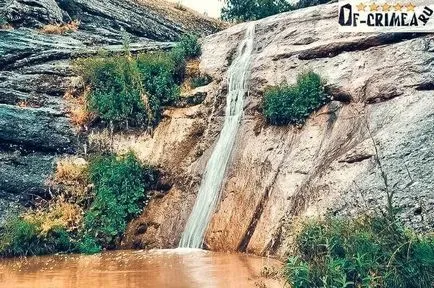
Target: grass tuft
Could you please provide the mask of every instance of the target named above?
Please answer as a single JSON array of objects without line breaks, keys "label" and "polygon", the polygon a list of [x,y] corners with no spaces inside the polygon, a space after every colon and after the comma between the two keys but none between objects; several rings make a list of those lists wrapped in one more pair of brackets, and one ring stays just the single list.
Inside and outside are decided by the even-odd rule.
[{"label": "grass tuft", "polygon": [[69,32],[73,32],[78,30],[80,25],[80,21],[76,20],[68,23],[62,24],[48,24],[41,28],[40,32],[47,34],[64,34]]}]

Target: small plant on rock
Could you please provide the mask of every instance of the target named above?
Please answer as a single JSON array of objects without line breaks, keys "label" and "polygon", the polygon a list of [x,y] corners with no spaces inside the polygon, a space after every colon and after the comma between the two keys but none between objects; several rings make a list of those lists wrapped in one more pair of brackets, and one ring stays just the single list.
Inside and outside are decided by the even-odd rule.
[{"label": "small plant on rock", "polygon": [[176,48],[177,49],[182,49],[184,52],[184,56],[186,60],[187,60],[199,57],[201,54],[201,46],[199,42],[199,38],[196,35],[192,34],[186,34],[182,36],[180,41]]},{"label": "small plant on rock", "polygon": [[279,86],[270,88],[264,94],[263,112],[268,122],[273,125],[303,124],[311,113],[315,111],[325,104],[330,101],[330,97],[324,92],[323,84],[319,75],[313,72],[307,72],[298,76],[296,85],[288,85],[284,83]]},{"label": "small plant on rock", "polygon": [[[137,65],[141,75],[142,75],[142,84],[145,90],[151,97],[151,109],[156,112],[160,110],[160,105],[168,105],[178,98],[180,93],[179,86],[175,83],[174,74],[175,67],[176,65],[172,58],[166,53],[146,53],[144,54],[140,54],[137,58]],[[158,118],[159,114],[153,117]]]}]

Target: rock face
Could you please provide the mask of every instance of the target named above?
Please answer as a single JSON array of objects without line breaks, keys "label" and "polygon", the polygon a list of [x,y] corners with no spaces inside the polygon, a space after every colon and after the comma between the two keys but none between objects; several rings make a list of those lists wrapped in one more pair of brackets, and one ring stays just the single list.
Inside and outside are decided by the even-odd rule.
[{"label": "rock face", "polygon": [[2,0],[3,4],[0,11],[6,20],[15,27],[41,28],[47,24],[59,24],[66,23],[76,20],[80,21],[81,32],[80,39],[84,33],[90,42],[105,42],[109,41],[119,43],[123,35],[119,31],[124,31],[132,37],[160,41],[177,41],[182,33],[191,32],[203,35],[211,34],[220,30],[222,24],[216,21],[205,18],[187,9],[178,9],[175,5],[157,0],[108,0],[103,2],[95,0]]},{"label": "rock face", "polygon": [[[385,184],[375,159],[376,149],[390,189],[395,191],[395,202],[402,210],[399,215],[408,224],[420,230],[432,230],[434,226],[434,176],[433,171],[434,151],[434,36],[418,34],[342,34],[338,32],[337,4],[312,7],[271,17],[256,22],[256,42],[249,93],[245,101],[245,112],[223,189],[220,203],[207,230],[205,241],[209,249],[223,251],[246,251],[251,253],[283,256],[290,246],[298,220],[304,217],[331,213],[337,215],[356,215],[361,212],[383,209],[385,202]],[[124,245],[128,247],[176,247],[195,199],[201,177],[222,125],[227,85],[225,74],[235,49],[243,36],[246,25],[241,24],[205,38],[200,68],[216,80],[208,86],[208,95],[203,103],[194,107],[170,110],[152,137],[132,137],[118,141],[120,150],[133,147],[143,159],[147,159],[172,175],[170,189],[154,198],[142,216],[131,223]],[[283,82],[294,83],[298,74],[309,69],[321,75],[334,101],[313,114],[303,127],[273,127],[266,124],[261,114],[261,102],[265,87]]]},{"label": "rock face", "polygon": [[[0,16],[11,25],[14,29],[0,29],[0,222],[10,208],[18,206],[18,202],[26,203],[28,199],[46,194],[45,181],[52,172],[55,159],[65,154],[78,154],[83,152],[79,137],[70,122],[67,111],[67,105],[63,97],[68,87],[74,86],[77,78],[69,63],[71,59],[93,55],[104,49],[115,53],[123,51],[123,40],[127,35],[131,42],[130,47],[133,52],[170,48],[184,33],[189,32],[207,35],[221,29],[222,24],[217,21],[206,18],[189,10],[183,11],[176,9],[174,4],[152,0],[110,0],[106,1],[56,0],[0,0]],[[66,24],[73,20],[79,21],[78,30],[60,34],[46,34],[39,30],[48,24]]]}]

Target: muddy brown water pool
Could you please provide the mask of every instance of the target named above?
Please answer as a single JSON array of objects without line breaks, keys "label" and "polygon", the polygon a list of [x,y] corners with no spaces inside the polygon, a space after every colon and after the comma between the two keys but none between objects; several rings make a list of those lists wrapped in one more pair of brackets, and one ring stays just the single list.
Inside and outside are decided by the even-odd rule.
[{"label": "muddy brown water pool", "polygon": [[178,288],[215,288],[273,287],[282,287],[281,280],[261,277],[264,267],[272,267],[277,270],[281,268],[281,263],[273,259],[256,257],[243,254],[230,254],[188,249],[177,249],[173,250],[127,251],[106,252],[101,254],[88,256],[82,255],[60,255],[36,257],[5,259],[0,259],[0,288],[57,288],[82,287],[89,288],[98,287],[107,288],[132,287],[155,288],[159,287]]}]

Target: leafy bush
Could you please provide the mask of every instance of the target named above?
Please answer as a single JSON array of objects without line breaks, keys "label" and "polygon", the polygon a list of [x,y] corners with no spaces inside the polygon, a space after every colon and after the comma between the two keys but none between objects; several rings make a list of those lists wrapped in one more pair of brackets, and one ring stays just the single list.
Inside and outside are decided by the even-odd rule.
[{"label": "leafy bush", "polygon": [[302,0],[295,5],[291,5],[288,0],[225,0],[226,5],[222,9],[222,19],[227,21],[231,21],[240,22],[261,19],[273,15],[297,9],[323,4],[329,2],[329,0]]},{"label": "leafy bush", "polygon": [[118,125],[123,123],[127,125],[140,126],[145,124],[156,125],[160,119],[161,105],[169,105],[179,96],[180,92],[179,84],[184,81],[186,64],[186,60],[197,57],[201,54],[201,48],[196,36],[188,34],[183,36],[175,48],[169,53],[147,53],[141,54],[136,57],[128,54],[121,56],[99,56],[77,61],[76,65],[85,82],[90,85],[91,91],[87,96],[87,103],[90,111],[96,113],[103,120]]},{"label": "leafy bush", "polygon": [[300,257],[290,257],[287,262],[286,269],[286,274],[291,287],[297,288],[312,287],[377,287],[394,288],[431,287],[434,283],[434,238],[417,236],[412,231],[407,231],[397,224],[384,217],[353,220],[331,219],[307,223],[297,239],[297,246]]},{"label": "leafy bush", "polygon": [[23,218],[19,217],[8,219],[0,236],[0,256],[16,256],[39,255],[48,254],[56,252],[69,252],[73,250],[73,245],[67,231],[62,227],[55,227],[46,233],[41,233],[42,229],[39,223],[34,223]]},{"label": "leafy bush", "polygon": [[286,84],[271,88],[266,91],[264,97],[263,112],[268,122],[273,125],[303,124],[310,114],[328,102],[330,98],[324,91],[322,82],[320,76],[317,74],[312,72],[308,72],[298,76],[296,85],[290,86]]},{"label": "leafy bush", "polygon": [[186,59],[187,60],[198,57],[201,55],[201,46],[199,43],[199,38],[193,34],[186,34],[181,37],[181,38],[180,42],[178,44],[175,49],[178,49],[183,50],[185,60]]},{"label": "leafy bush", "polygon": [[90,255],[93,254],[100,252],[102,249],[102,248],[98,243],[97,245],[96,239],[93,238],[88,235],[85,235],[78,244],[78,251],[81,253]]},{"label": "leafy bush", "polygon": [[[141,165],[133,153],[118,157],[114,155],[96,157],[88,166],[78,160],[66,159],[59,161],[56,171],[52,181],[67,187],[64,191],[58,192],[48,204],[25,212],[19,217],[11,218],[0,232],[0,256],[16,256],[39,255],[60,252],[78,252],[88,254],[92,254],[100,251],[104,248],[113,248],[117,244],[125,229],[128,222],[140,213],[147,200],[146,192],[156,180],[157,175],[156,171],[149,167]],[[80,187],[77,191],[83,189],[88,189],[81,184],[93,182],[94,186],[91,192],[87,191],[86,195],[78,194],[74,190],[72,194],[68,186],[73,185]]]},{"label": "leafy bush", "polygon": [[184,81],[185,77],[186,63],[185,52],[180,46],[176,47],[170,52],[170,56],[171,58],[175,64],[174,71],[173,69],[173,74],[174,80],[176,84],[180,84]]},{"label": "leafy bush", "polygon": [[91,85],[91,93],[89,93],[87,100],[91,111],[96,113],[105,121],[111,121],[115,124],[123,123],[137,125],[143,125],[148,119],[147,111],[142,98],[145,93],[142,84],[141,75],[135,60],[127,56],[115,56],[107,57],[101,56],[99,57],[90,58],[77,62],[85,82]]},{"label": "leafy bush", "polygon": [[86,212],[84,220],[85,224],[84,240],[82,241],[80,250],[87,251],[88,247],[92,249],[99,246],[109,249],[115,247],[126,228],[127,223],[141,212],[147,198],[146,193],[156,178],[156,172],[149,167],[143,167],[132,153],[119,157],[113,155],[98,157],[90,164],[89,171],[91,180],[95,186],[95,197],[90,209]]},{"label": "leafy bush", "polygon": [[330,2],[330,0],[301,0],[295,5],[294,9],[300,9],[308,7],[315,6],[323,4]]},{"label": "leafy bush", "polygon": [[160,105],[166,105],[171,103],[179,97],[180,91],[179,87],[175,82],[174,73],[176,65],[172,58],[166,53],[156,53],[152,54],[142,54],[137,57],[137,65],[142,77],[142,84],[147,93],[152,97],[150,103],[152,112],[154,110],[154,118],[159,119],[159,113]]},{"label": "leafy bush", "polygon": [[200,56],[202,52],[200,44],[198,40],[198,37],[192,34],[185,34],[181,39],[179,43],[174,47],[170,53],[170,56],[175,64],[174,71],[174,79],[177,84],[181,84],[185,77],[186,61]]},{"label": "leafy bush", "polygon": [[292,10],[293,8],[288,1],[284,0],[226,0],[226,6],[222,10],[222,19],[228,21],[234,21],[238,22],[261,19],[269,16],[288,11]]}]

